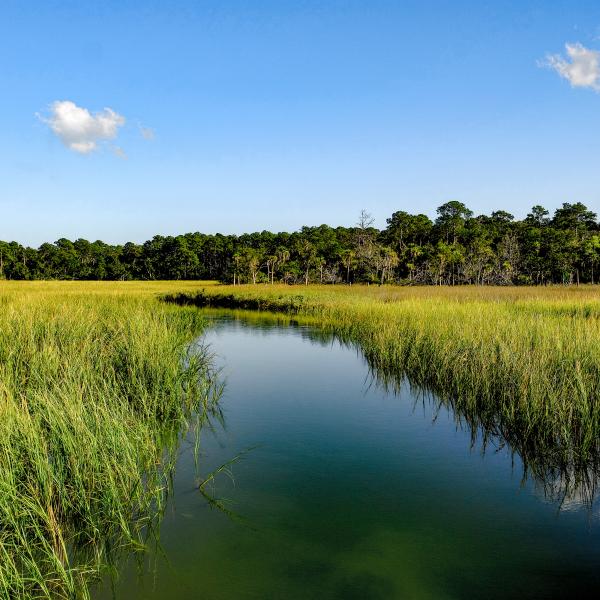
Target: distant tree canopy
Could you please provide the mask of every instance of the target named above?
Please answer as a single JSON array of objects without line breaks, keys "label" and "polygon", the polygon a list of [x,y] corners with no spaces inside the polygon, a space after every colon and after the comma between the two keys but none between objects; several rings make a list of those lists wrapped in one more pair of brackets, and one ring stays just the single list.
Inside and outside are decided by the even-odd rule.
[{"label": "distant tree canopy", "polygon": [[294,233],[272,233],[267,231],[240,235],[190,233],[174,237],[157,236],[141,244],[111,245],[98,241],[60,239],[52,244],[44,243],[37,249],[25,247],[16,242],[0,242],[0,279],[152,280],[159,279],[213,279],[233,283],[350,283],[357,282],[449,285],[468,284],[498,284],[597,283],[600,258],[600,229],[596,214],[580,203],[561,205],[552,218],[543,206],[535,205],[523,221],[516,221],[510,213],[499,209],[490,215],[475,216],[463,203],[452,201],[438,207],[435,222],[425,215],[398,211],[391,215],[384,230],[375,229],[370,215],[363,210],[355,227],[307,226]]}]

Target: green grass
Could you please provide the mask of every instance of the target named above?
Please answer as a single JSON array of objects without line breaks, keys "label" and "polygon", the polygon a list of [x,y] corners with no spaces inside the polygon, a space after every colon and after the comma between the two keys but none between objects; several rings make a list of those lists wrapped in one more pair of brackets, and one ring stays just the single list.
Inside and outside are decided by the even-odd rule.
[{"label": "green grass", "polygon": [[88,598],[90,582],[104,575],[121,553],[143,548],[165,503],[178,435],[211,408],[210,362],[205,354],[187,355],[188,344],[201,331],[202,321],[197,310],[174,307],[156,301],[156,296],[174,290],[198,288],[198,284],[141,283],[0,283],[0,598]]},{"label": "green grass", "polygon": [[359,345],[376,374],[393,385],[406,375],[413,384],[436,392],[439,401],[453,406],[457,418],[477,431],[507,441],[537,476],[552,474],[578,480],[596,476],[600,434],[600,302],[595,288],[408,288],[344,286],[216,286],[208,282],[151,282],[103,283],[43,282],[0,284],[0,598],[88,598],[90,583],[104,575],[123,553],[144,549],[158,522],[168,491],[178,437],[212,406],[210,362],[204,354],[189,356],[188,345],[202,329],[201,314],[194,308],[156,301],[167,296],[184,304],[224,306],[283,312],[322,331]]},{"label": "green grass", "polygon": [[447,288],[409,288],[365,286],[314,286],[302,287],[251,285],[208,287],[197,295],[188,293],[169,298],[183,303],[285,312],[360,346],[369,363],[383,380],[397,382],[406,376],[413,385],[435,392],[439,401],[452,406],[458,419],[473,430],[506,442],[523,458],[526,468],[545,480],[561,481],[560,486],[577,485],[597,472],[600,446],[600,297],[596,287],[563,288],[487,288],[471,287]]}]

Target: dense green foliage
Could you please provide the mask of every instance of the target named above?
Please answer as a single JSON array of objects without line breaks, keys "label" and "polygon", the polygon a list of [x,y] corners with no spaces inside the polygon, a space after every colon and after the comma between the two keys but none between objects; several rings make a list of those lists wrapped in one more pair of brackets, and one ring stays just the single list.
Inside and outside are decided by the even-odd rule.
[{"label": "dense green foliage", "polygon": [[581,203],[565,204],[551,218],[544,208],[536,205],[522,222],[505,211],[496,211],[490,216],[476,216],[460,202],[451,201],[438,208],[435,222],[422,214],[413,215],[402,211],[395,212],[388,220],[386,230],[372,228],[372,219],[364,211],[356,227],[304,227],[295,233],[273,233],[266,231],[238,236],[231,235],[191,233],[174,237],[157,236],[142,244],[109,245],[99,241],[61,239],[53,244],[45,243],[37,249],[24,247],[15,242],[0,242],[0,279],[65,279],[120,280],[215,279],[232,283],[279,281],[287,283],[390,282],[433,284],[530,284],[596,282],[600,252],[600,228],[595,215]]}]

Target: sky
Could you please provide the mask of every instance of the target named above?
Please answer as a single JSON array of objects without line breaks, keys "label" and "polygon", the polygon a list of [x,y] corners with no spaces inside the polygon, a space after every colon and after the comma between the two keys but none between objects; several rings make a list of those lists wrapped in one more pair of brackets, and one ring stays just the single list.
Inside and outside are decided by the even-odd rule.
[{"label": "sky", "polygon": [[582,202],[600,214],[600,1],[337,1],[118,1],[88,2],[1,0],[0,15],[0,238],[35,246],[64,237],[120,243],[194,231],[231,233],[295,230],[304,225],[354,225],[362,208],[371,213],[380,228],[396,209],[434,215],[437,207],[450,200],[460,200],[478,215],[504,208],[520,219],[537,203],[552,211],[564,202]]}]

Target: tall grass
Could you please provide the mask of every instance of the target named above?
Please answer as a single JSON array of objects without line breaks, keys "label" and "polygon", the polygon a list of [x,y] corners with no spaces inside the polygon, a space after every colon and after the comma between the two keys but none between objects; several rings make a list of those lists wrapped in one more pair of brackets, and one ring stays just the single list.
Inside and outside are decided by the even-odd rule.
[{"label": "tall grass", "polygon": [[186,347],[202,327],[198,311],[169,306],[155,301],[155,295],[174,289],[174,284],[93,284],[59,283],[13,284],[0,281],[0,598],[88,598],[89,581],[101,576],[120,551],[141,549],[164,503],[178,432],[211,405],[210,363],[204,353],[189,354]]},{"label": "tall grass", "polygon": [[175,298],[179,303],[250,308],[294,313],[295,318],[360,345],[371,366],[385,378],[408,377],[412,383],[434,391],[472,427],[507,441],[539,476],[555,471],[581,478],[596,472],[600,450],[600,303],[595,288],[420,288],[244,286],[228,287],[195,282],[110,283],[36,282],[19,284],[0,281],[0,598],[88,598],[90,581],[101,576],[121,553],[143,548],[163,506],[179,433],[212,407],[210,363],[204,354],[190,354],[186,349],[203,324],[198,310],[156,302],[157,296]]},{"label": "tall grass", "polygon": [[222,286],[207,288],[196,295],[187,293],[170,299],[183,303],[287,312],[359,345],[373,368],[386,377],[408,378],[411,383],[436,392],[441,401],[452,404],[461,419],[471,425],[472,429],[508,442],[523,459],[526,467],[545,480],[570,478],[576,486],[597,472],[600,448],[600,296],[595,287],[565,288],[412,288],[344,286],[310,286],[303,288],[264,286]]}]

